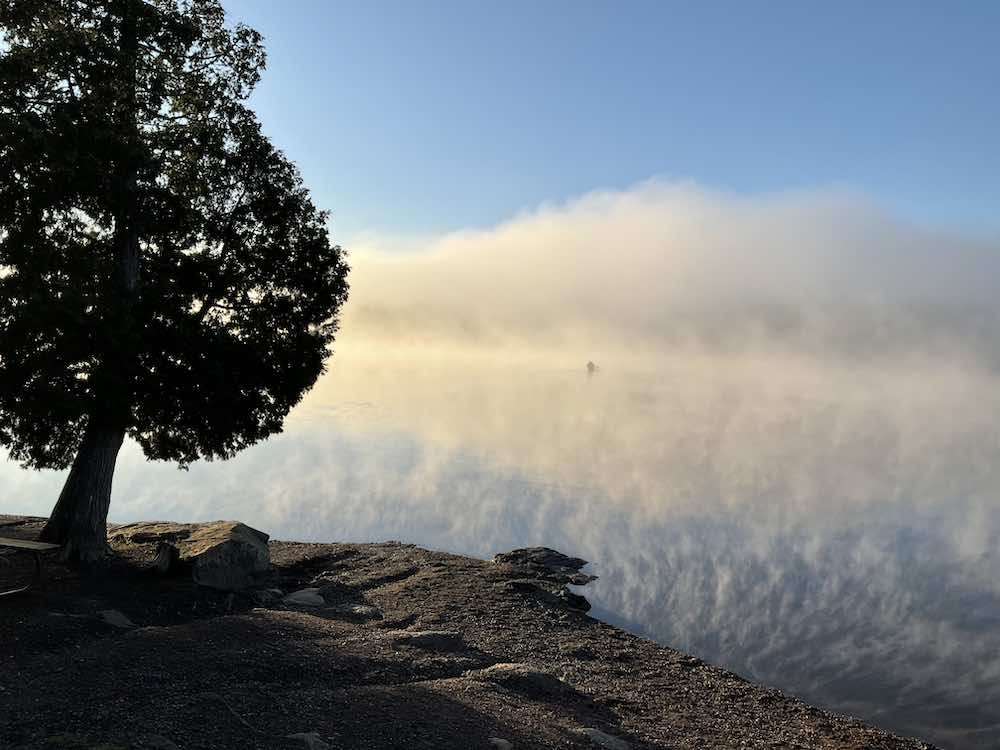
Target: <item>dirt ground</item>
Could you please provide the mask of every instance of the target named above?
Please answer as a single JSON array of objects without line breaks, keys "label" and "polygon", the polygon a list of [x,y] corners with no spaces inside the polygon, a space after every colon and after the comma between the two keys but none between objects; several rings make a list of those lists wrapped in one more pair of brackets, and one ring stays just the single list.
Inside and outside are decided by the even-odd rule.
[{"label": "dirt ground", "polygon": [[[310,544],[271,542],[273,572],[254,590],[231,595],[196,586],[187,577],[162,577],[143,570],[141,552],[118,560],[97,573],[84,575],[49,560],[42,585],[28,594],[0,599],[0,749],[247,748],[301,749],[348,748],[468,749],[623,748],[926,748],[930,747],[809,706],[773,690],[601,622],[525,581],[506,566],[399,544]],[[36,521],[0,516],[0,536],[33,537],[39,529]],[[307,587],[319,589],[324,605],[308,608],[283,603],[284,595]],[[24,573],[30,555],[3,555],[0,586]]]}]

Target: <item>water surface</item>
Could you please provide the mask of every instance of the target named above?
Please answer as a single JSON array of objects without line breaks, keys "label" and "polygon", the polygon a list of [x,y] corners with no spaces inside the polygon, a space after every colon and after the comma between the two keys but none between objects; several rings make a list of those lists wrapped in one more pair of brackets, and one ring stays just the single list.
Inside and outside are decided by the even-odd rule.
[{"label": "water surface", "polygon": [[[585,372],[586,358],[439,353],[423,350],[376,351],[348,347],[289,421],[286,432],[228,462],[198,463],[188,471],[144,462],[133,444],[124,449],[114,489],[113,520],[239,518],[281,538],[354,541],[395,539],[483,557],[519,546],[547,545],[590,560],[601,579],[585,591],[599,616],[803,698],[956,749],[1000,746],[1000,386],[990,373],[930,363],[838,365],[788,357],[719,355],[611,359],[592,377]],[[0,463],[1,511],[46,514],[59,489],[61,474],[26,472]]]}]

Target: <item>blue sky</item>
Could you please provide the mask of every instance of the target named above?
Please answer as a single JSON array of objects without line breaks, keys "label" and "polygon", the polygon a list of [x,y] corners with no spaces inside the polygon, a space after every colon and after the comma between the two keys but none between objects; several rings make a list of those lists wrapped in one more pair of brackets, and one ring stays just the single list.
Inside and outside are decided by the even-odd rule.
[{"label": "blue sky", "polygon": [[492,225],[544,202],[559,202],[595,189],[624,188],[651,177],[694,181],[710,188],[748,194],[833,186],[864,192],[909,219],[994,234],[1000,226],[1000,2],[575,2],[551,0],[528,2],[334,2],[330,0],[228,0],[230,18],[253,26],[265,34],[270,67],[253,101],[268,134],[299,164],[320,205],[334,211],[334,234],[343,243],[368,232],[410,235]]}]

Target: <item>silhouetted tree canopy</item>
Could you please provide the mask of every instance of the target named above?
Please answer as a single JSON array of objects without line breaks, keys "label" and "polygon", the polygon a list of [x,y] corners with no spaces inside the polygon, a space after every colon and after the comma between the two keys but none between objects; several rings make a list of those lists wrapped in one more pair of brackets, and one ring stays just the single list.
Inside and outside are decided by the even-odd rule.
[{"label": "silhouetted tree canopy", "polygon": [[267,140],[246,101],[265,65],[261,35],[246,27],[229,28],[218,0],[0,0],[0,444],[27,467],[69,467],[89,427],[99,424],[123,428],[151,458],[188,463],[200,457],[226,457],[280,430],[285,416],[322,372],[348,290],[344,256],[328,239],[327,215],[314,206],[295,166]]}]

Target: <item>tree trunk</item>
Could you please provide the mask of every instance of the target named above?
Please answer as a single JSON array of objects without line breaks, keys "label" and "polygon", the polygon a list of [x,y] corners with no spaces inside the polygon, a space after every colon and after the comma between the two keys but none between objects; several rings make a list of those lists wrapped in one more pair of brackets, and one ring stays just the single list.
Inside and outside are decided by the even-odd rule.
[{"label": "tree trunk", "polygon": [[64,545],[64,554],[67,559],[84,563],[95,562],[108,554],[107,536],[107,517],[111,499],[112,480],[118,453],[123,442],[125,432],[123,428],[94,424],[86,429],[80,447],[54,509],[40,537],[44,541]]},{"label": "tree trunk", "polygon": [[141,0],[120,0],[113,6],[120,17],[121,41],[119,68],[121,79],[121,96],[116,105],[116,117],[123,127],[124,150],[114,164],[111,183],[111,204],[114,208],[116,257],[113,290],[103,302],[106,316],[105,342],[99,355],[100,362],[91,379],[95,403],[102,405],[97,418],[92,416],[56,505],[41,535],[42,540],[63,545],[66,558],[83,563],[99,560],[108,554],[107,522],[115,463],[129,423],[136,363],[136,327],[133,310],[137,300],[140,270],[140,246],[138,230],[137,159],[139,136],[137,124],[137,62],[138,56],[137,15]]}]

